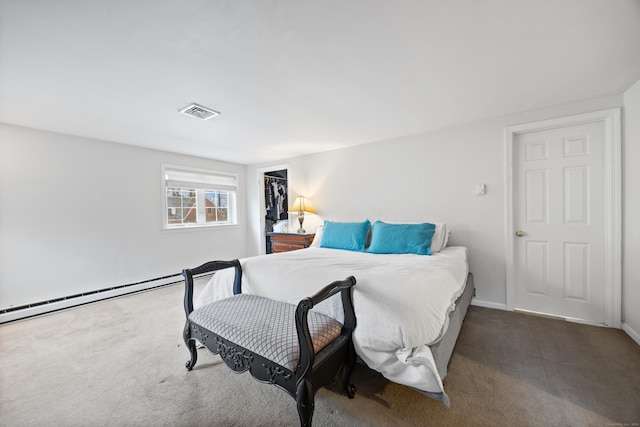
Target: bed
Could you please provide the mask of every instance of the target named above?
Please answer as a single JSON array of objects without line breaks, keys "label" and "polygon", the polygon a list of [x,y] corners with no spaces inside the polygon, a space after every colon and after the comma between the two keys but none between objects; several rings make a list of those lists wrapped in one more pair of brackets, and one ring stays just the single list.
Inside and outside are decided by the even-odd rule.
[{"label": "bed", "polygon": [[[320,244],[325,241],[320,228],[313,245],[306,249],[241,259],[243,293],[254,294],[285,302],[294,303],[322,288],[326,283],[352,275],[358,280],[352,294],[358,324],[352,336],[359,359],[391,381],[411,387],[441,401],[448,406],[449,400],[442,383],[455,342],[473,293],[473,282],[468,266],[468,249],[460,246],[444,247],[443,240],[438,248],[427,256],[410,253],[372,253],[364,248],[372,248],[376,241],[376,222],[372,229],[371,244],[364,243],[357,250],[332,247]],[[196,298],[195,305],[199,306],[231,296],[233,292],[234,269],[217,271]],[[332,298],[313,308],[342,322],[342,306],[339,298]]]}]

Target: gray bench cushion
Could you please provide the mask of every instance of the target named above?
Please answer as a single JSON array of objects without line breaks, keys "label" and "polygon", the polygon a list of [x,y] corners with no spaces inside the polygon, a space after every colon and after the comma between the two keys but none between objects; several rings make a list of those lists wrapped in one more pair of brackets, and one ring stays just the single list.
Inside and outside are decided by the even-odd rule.
[{"label": "gray bench cushion", "polygon": [[[296,370],[300,355],[300,351],[295,324],[295,305],[254,295],[239,294],[198,308],[189,315],[189,319],[194,323],[252,352],[260,355],[292,371]],[[310,310],[307,318],[315,354],[340,335],[342,326],[338,321]]]}]

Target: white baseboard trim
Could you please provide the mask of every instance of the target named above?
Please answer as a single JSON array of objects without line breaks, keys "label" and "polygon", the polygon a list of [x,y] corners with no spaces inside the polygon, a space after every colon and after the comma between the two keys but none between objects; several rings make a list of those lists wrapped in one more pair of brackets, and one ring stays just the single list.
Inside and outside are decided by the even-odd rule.
[{"label": "white baseboard trim", "polygon": [[486,301],[480,300],[473,298],[471,302],[471,305],[488,308],[502,310],[507,311],[507,309],[506,304],[503,304]]},{"label": "white baseboard trim", "polygon": [[639,346],[640,344],[640,334],[631,328],[628,324],[624,323],[622,325],[622,330],[628,334]]},{"label": "white baseboard trim", "polygon": [[158,287],[178,282],[179,278],[173,276],[171,277],[158,279],[116,288],[111,290],[106,290],[81,296],[77,296],[66,299],[62,298],[54,302],[44,304],[40,304],[15,310],[8,310],[5,312],[0,312],[0,324],[10,322],[48,313],[71,308],[89,303],[96,302],[112,298],[152,289]]}]

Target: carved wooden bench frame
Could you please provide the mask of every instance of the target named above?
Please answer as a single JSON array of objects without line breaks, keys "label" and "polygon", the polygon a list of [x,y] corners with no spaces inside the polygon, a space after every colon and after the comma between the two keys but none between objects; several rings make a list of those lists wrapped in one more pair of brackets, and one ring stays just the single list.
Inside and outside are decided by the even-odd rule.
[{"label": "carved wooden bench frame", "polygon": [[[184,307],[187,318],[183,333],[183,338],[191,356],[190,360],[186,362],[186,367],[189,371],[195,366],[197,359],[196,339],[214,354],[219,354],[222,360],[235,372],[248,371],[258,381],[275,385],[286,391],[296,400],[301,426],[311,426],[314,408],[314,397],[318,389],[332,383],[342,368],[342,387],[349,398],[353,398],[355,394],[355,386],[349,382],[356,360],[356,356],[352,340],[352,335],[356,325],[356,321],[352,297],[352,287],[356,282],[353,276],[329,284],[314,295],[299,302],[295,314],[297,336],[300,347],[300,358],[296,369],[292,371],[260,355],[250,351],[209,330],[191,321],[188,317],[193,310],[194,276],[212,272],[226,268],[235,268],[234,295],[241,294],[242,269],[239,260],[230,261],[211,261],[192,269],[182,270],[185,281]],[[344,323],[340,335],[315,355],[307,319],[307,313],[314,305],[338,293],[341,294],[344,316]]]}]

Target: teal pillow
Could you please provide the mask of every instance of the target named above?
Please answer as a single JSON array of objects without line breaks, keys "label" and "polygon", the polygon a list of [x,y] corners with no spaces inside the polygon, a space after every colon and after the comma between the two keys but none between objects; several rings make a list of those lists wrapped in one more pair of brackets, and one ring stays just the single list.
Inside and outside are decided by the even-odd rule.
[{"label": "teal pillow", "polygon": [[382,254],[408,254],[431,255],[431,240],[435,232],[435,225],[430,223],[412,224],[391,224],[377,221],[373,224],[371,242],[367,252]]},{"label": "teal pillow", "polygon": [[341,222],[325,221],[320,243],[320,247],[325,248],[341,249],[355,251],[365,251],[367,233],[370,227],[370,222],[368,219],[363,222]]}]

